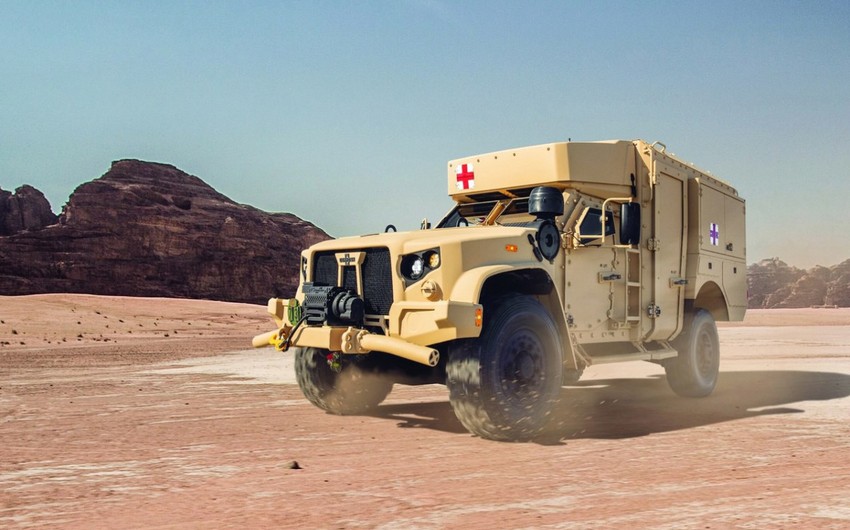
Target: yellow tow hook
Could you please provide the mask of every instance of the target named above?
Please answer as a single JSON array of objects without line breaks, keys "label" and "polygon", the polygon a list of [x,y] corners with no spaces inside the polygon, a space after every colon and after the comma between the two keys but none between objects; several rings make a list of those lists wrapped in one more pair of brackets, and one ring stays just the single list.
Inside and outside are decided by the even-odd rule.
[{"label": "yellow tow hook", "polygon": [[291,340],[296,331],[306,320],[306,315],[293,325],[289,324],[284,324],[278,331],[269,337],[269,344],[273,345],[277,351],[286,352],[289,348],[291,344]]},{"label": "yellow tow hook", "polygon": [[289,334],[285,325],[284,327],[280,328],[277,333],[273,334],[269,339],[269,343],[274,346],[277,351],[284,352],[288,350],[289,346]]}]

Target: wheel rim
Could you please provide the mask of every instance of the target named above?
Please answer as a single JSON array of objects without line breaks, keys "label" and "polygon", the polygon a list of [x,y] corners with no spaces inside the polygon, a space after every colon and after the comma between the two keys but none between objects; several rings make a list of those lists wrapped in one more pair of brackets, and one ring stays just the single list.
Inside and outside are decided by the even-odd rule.
[{"label": "wheel rim", "polygon": [[700,374],[705,377],[711,377],[714,373],[716,369],[716,357],[714,343],[710,334],[707,330],[703,330],[698,336],[695,346],[696,367]]},{"label": "wheel rim", "polygon": [[513,402],[520,404],[532,403],[541,395],[546,386],[546,376],[545,363],[546,355],[543,345],[537,336],[529,330],[523,330],[514,334],[504,346],[500,364],[501,385],[505,395]]}]

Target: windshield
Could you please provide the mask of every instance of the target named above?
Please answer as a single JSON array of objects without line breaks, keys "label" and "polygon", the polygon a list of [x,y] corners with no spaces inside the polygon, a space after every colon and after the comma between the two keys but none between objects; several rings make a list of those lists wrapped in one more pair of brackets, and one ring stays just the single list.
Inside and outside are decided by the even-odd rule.
[{"label": "windshield", "polygon": [[[448,228],[452,227],[480,225],[495,208],[499,207],[499,201],[492,201],[459,204],[446,215],[437,226],[437,228]],[[502,225],[524,224],[534,219],[528,213],[528,198],[511,199],[494,223]]]}]

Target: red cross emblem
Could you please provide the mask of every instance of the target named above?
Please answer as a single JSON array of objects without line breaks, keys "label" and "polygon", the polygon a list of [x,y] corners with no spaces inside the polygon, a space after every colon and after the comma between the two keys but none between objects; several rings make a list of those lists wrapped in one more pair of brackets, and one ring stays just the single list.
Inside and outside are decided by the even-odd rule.
[{"label": "red cross emblem", "polygon": [[456,182],[458,190],[464,190],[473,189],[475,184],[474,175],[473,164],[462,164],[456,168]]}]

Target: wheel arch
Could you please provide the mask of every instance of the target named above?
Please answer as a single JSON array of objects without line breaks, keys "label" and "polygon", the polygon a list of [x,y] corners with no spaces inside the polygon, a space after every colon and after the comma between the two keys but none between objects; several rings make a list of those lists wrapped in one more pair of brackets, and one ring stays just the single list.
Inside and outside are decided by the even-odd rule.
[{"label": "wheel arch", "polygon": [[701,286],[697,295],[693,300],[686,300],[686,308],[695,311],[702,309],[708,311],[716,321],[729,321],[729,311],[726,297],[719,285],[713,281],[707,281]]},{"label": "wheel arch", "polygon": [[537,267],[516,268],[504,267],[486,276],[481,276],[480,289],[473,303],[480,303],[485,306],[485,319],[487,318],[486,303],[509,293],[515,293],[533,296],[545,307],[550,314],[557,328],[562,349],[565,366],[577,370],[581,368],[572,351],[568,328],[563,309],[563,304],[551,276],[545,269]]},{"label": "wheel arch", "polygon": [[489,300],[496,298],[505,293],[513,293],[533,295],[541,299],[551,297],[555,290],[553,281],[547,271],[537,268],[526,268],[524,269],[514,269],[495,274],[487,277],[482,286],[479,296],[479,303],[485,304]]},{"label": "wheel arch", "polygon": [[[540,284],[551,283],[551,279],[546,271],[537,267],[509,265],[502,264],[478,267],[464,272],[457,280],[451,290],[450,299],[456,301],[471,303],[483,303],[489,298],[502,292],[518,292],[529,295]],[[510,285],[511,280],[517,283],[514,285]],[[506,288],[507,284],[512,288]]]}]

